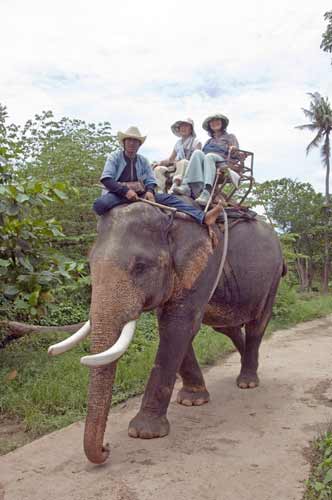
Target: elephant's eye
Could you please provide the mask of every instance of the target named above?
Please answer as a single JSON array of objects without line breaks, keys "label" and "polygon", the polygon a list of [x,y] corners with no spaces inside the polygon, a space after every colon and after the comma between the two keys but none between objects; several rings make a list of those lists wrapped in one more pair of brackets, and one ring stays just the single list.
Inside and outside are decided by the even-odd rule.
[{"label": "elephant's eye", "polygon": [[136,262],[134,267],[134,271],[137,276],[145,271],[147,266],[146,265],[144,262],[140,261],[141,262]]}]

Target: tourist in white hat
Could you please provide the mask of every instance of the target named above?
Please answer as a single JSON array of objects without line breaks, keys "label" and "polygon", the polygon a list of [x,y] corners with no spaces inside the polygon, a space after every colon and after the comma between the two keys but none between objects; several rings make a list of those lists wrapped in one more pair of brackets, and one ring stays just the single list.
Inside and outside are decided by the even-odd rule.
[{"label": "tourist in white hat", "polygon": [[202,145],[196,137],[193,120],[190,118],[178,120],[171,126],[171,130],[179,139],[176,143],[169,158],[161,161],[154,165],[153,166],[157,182],[157,190],[160,192],[166,192],[166,186],[167,174],[174,172],[173,180],[173,184],[169,192],[172,193],[175,186],[180,185],[185,173],[191,157],[195,150],[200,150]]}]

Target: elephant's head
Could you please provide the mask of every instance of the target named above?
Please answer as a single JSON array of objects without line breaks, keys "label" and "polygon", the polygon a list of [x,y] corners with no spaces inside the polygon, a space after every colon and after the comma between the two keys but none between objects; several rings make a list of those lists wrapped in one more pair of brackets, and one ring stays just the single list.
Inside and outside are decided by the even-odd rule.
[{"label": "elephant's head", "polygon": [[[82,363],[90,366],[90,377],[87,415],[85,428],[84,447],[86,455],[91,462],[99,464],[104,462],[109,454],[108,446],[103,446],[103,439],[112,397],[112,387],[115,375],[116,365],[115,361],[125,350],[134,331],[134,323],[139,317],[142,311],[154,309],[168,300],[172,292],[174,284],[174,273],[172,269],[172,260],[168,236],[170,224],[170,217],[159,210],[143,204],[139,203],[117,208],[99,220],[97,240],[90,254],[90,262],[92,282],[92,297],[90,315],[91,331],[91,355],[81,359]],[[57,354],[66,350],[83,339],[90,331],[88,323],[81,330],[68,339],[49,348],[50,354]]]}]

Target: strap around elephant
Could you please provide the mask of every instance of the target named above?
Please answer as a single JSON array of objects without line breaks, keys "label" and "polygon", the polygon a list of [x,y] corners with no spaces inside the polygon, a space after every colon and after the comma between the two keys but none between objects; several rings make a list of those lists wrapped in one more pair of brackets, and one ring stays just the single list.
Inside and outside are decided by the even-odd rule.
[{"label": "strap around elephant", "polygon": [[228,250],[228,243],[229,233],[228,218],[226,210],[223,207],[224,223],[224,239],[223,250],[219,268],[215,282],[209,297],[208,303],[209,302],[214,294],[217,287],[222,274],[225,263]]}]

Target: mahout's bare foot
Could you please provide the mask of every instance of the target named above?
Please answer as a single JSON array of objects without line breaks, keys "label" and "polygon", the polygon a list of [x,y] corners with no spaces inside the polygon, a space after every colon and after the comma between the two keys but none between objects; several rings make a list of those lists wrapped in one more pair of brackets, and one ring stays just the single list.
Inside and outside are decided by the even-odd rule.
[{"label": "mahout's bare foot", "polygon": [[220,215],[223,210],[223,205],[221,201],[219,202],[218,202],[216,206],[207,212],[204,218],[204,224],[209,225],[207,226],[214,224]]},{"label": "mahout's bare foot", "polygon": [[254,388],[259,386],[259,379],[256,372],[241,372],[237,379],[237,384],[239,388],[244,389],[248,389]]},{"label": "mahout's bare foot", "polygon": [[140,411],[131,421],[129,425],[128,432],[128,436],[136,438],[149,439],[163,437],[169,434],[170,426],[166,416],[158,416],[150,415]]},{"label": "mahout's bare foot", "polygon": [[209,392],[204,388],[200,388],[197,390],[193,388],[182,387],[180,391],[178,392],[177,397],[177,402],[185,406],[200,406],[209,402],[210,398]]}]

